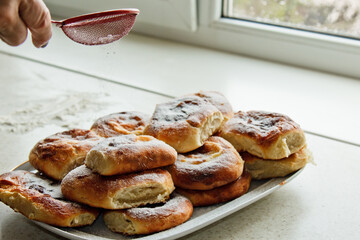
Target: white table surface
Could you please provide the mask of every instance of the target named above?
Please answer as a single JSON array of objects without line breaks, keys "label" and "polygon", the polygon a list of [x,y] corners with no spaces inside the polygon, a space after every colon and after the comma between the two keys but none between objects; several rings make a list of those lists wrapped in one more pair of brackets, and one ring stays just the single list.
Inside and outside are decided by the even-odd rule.
[{"label": "white table surface", "polygon": [[[27,160],[29,151],[37,141],[56,132],[75,127],[88,128],[95,119],[106,114],[126,110],[135,110],[152,113],[156,103],[168,100],[168,96],[177,96],[201,90],[217,90],[223,92],[229,99],[235,110],[263,109],[287,114],[299,123],[307,132],[308,145],[314,154],[316,165],[308,165],[296,179],[271,195],[205,228],[183,238],[186,239],[360,239],[360,174],[360,129],[359,124],[360,80],[321,73],[181,44],[135,35],[131,35],[112,45],[97,47],[87,47],[75,44],[64,38],[59,31],[54,31],[54,37],[46,49],[36,49],[27,43],[15,49],[0,43],[0,173],[4,173]],[[42,229],[4,205],[0,203],[0,239],[54,239],[61,238]]]}]

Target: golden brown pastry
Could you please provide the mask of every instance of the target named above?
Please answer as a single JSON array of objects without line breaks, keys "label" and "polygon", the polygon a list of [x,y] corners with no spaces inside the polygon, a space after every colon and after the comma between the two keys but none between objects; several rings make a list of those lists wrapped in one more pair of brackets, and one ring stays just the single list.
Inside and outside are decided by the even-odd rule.
[{"label": "golden brown pastry", "polygon": [[71,170],[78,166],[83,164],[88,151],[99,142],[102,138],[98,136],[90,130],[76,129],[61,132],[48,137],[38,142],[31,151],[29,156],[29,160],[32,166],[53,179],[60,180]]},{"label": "golden brown pastry", "polygon": [[158,104],[148,126],[144,129],[144,134],[153,136],[158,139],[163,141],[175,148],[177,152],[182,153],[191,151],[201,146],[207,138],[217,131],[221,125],[224,119],[223,115],[216,107],[206,100],[196,96],[187,96],[182,98],[178,98],[162,104]]},{"label": "golden brown pastry", "polygon": [[304,167],[307,163],[312,161],[312,155],[305,145],[302,149],[286,158],[278,160],[268,160],[260,158],[245,152],[241,153],[241,155],[245,162],[245,169],[251,174],[252,178],[257,180],[269,178],[279,177],[283,177]]},{"label": "golden brown pastry", "polygon": [[234,117],[224,124],[224,125],[220,130],[219,135],[233,144],[237,151],[241,152],[245,151],[264,159],[281,159],[289,156],[298,151],[304,146],[306,142],[304,133],[300,126],[287,116],[282,114],[262,111],[252,111],[244,112],[240,111],[235,113]]},{"label": "golden brown pastry", "polygon": [[191,216],[193,211],[193,207],[190,201],[186,198],[180,195],[176,195],[164,204],[160,206],[148,207],[134,208],[123,210],[106,211],[104,214],[104,222],[110,230],[128,235],[143,234],[148,234],[165,230],[181,224],[188,220]]},{"label": "golden brown pastry", "polygon": [[191,152],[184,154],[178,154],[177,160],[174,165],[172,165],[167,168],[172,176],[175,186],[187,189],[206,190],[218,187],[229,183],[239,178],[243,171],[244,162],[238,153],[230,143],[224,139],[220,137],[213,136],[206,140],[203,146]]},{"label": "golden brown pastry", "polygon": [[90,129],[97,134],[102,137],[112,137],[120,135],[133,134],[139,135],[143,134],[143,130],[150,120],[150,116],[144,113],[133,111],[125,111],[123,112],[115,113],[107,115],[96,120]]},{"label": "golden brown pastry", "polygon": [[207,206],[220,203],[229,201],[239,197],[245,194],[248,190],[250,185],[251,179],[250,174],[245,171],[238,179],[226,185],[221,186],[210,190],[192,190],[188,189],[176,188],[176,191],[186,197],[192,202],[194,206]]},{"label": "golden brown pastry", "polygon": [[233,111],[231,104],[229,102],[224,95],[218,92],[214,91],[200,91],[200,92],[192,94],[188,94],[190,95],[194,95],[202,98],[208,101],[220,110],[220,111],[223,115],[224,119],[224,121],[226,121],[232,118],[234,114]]},{"label": "golden brown pastry", "polygon": [[21,170],[18,170],[0,175],[0,200],[17,212],[19,212],[30,219],[46,223],[51,225],[63,227],[75,227],[88,225],[92,224],[99,214],[99,210],[75,203],[63,200],[59,184],[55,184],[51,181],[33,173]]},{"label": "golden brown pastry", "polygon": [[128,174],[112,176],[102,176],[94,173],[84,165],[83,165],[68,173],[63,180],[61,184],[61,190],[64,196],[68,199],[95,207],[110,209],[122,209],[135,207],[150,204],[164,202],[169,198],[169,196],[174,189],[173,180],[172,182],[171,175],[165,170],[159,169],[149,170],[132,174]]},{"label": "golden brown pastry", "polygon": [[135,172],[150,169],[166,166],[172,164],[176,161],[177,153],[172,147],[161,141],[151,136],[140,135],[139,136],[133,135],[125,135],[109,138],[106,139],[100,142],[90,150],[86,157],[85,165],[93,171],[105,176]]}]

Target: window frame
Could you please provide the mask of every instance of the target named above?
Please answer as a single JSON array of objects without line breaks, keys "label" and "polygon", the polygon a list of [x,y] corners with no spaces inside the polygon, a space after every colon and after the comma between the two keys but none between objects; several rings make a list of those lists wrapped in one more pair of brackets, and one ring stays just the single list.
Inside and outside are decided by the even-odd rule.
[{"label": "window frame", "polygon": [[209,28],[209,31],[218,31],[227,35],[217,40],[213,45],[232,46],[231,48],[222,49],[245,55],[298,66],[358,78],[360,78],[360,41],[352,39],[290,28],[240,20],[222,18],[222,1],[218,0],[207,1],[199,0],[201,4],[198,9],[209,9],[207,16],[202,17],[202,25]]}]

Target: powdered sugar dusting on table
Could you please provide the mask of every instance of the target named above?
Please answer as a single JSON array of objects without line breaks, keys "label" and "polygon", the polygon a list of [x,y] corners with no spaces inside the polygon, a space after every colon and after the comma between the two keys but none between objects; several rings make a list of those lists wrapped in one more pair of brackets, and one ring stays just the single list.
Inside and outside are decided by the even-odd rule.
[{"label": "powdered sugar dusting on table", "polygon": [[22,108],[16,110],[8,115],[0,116],[0,131],[5,131],[17,133],[26,133],[36,128],[44,126],[48,124],[56,124],[66,128],[81,127],[82,122],[79,120],[81,115],[89,111],[96,111],[101,110],[106,103],[104,102],[99,102],[99,98],[104,97],[104,93],[94,93],[76,92],[74,93],[68,93],[64,95],[56,97],[47,101],[29,102]]}]

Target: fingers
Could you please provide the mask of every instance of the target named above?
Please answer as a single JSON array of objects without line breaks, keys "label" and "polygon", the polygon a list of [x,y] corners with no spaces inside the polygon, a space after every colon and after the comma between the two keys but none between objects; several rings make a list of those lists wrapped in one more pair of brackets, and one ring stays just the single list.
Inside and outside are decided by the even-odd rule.
[{"label": "fingers", "polygon": [[25,24],[29,29],[31,33],[32,37],[33,44],[37,47],[41,47],[46,45],[50,39],[52,35],[51,26],[51,19],[49,11],[46,6],[42,0],[27,0],[25,1],[21,1],[19,7],[19,14]]},{"label": "fingers", "polygon": [[21,44],[26,40],[28,29],[30,30],[32,37],[33,44],[37,47],[45,46],[48,42],[52,35],[51,26],[51,19],[49,11],[42,0],[0,0],[0,37],[3,41],[12,46],[17,46]]},{"label": "fingers", "polygon": [[12,0],[9,1],[5,0],[0,0],[0,37],[3,41],[12,46],[16,46],[19,45],[25,41],[27,36],[27,28],[26,26],[19,16],[18,11],[18,0]]}]

